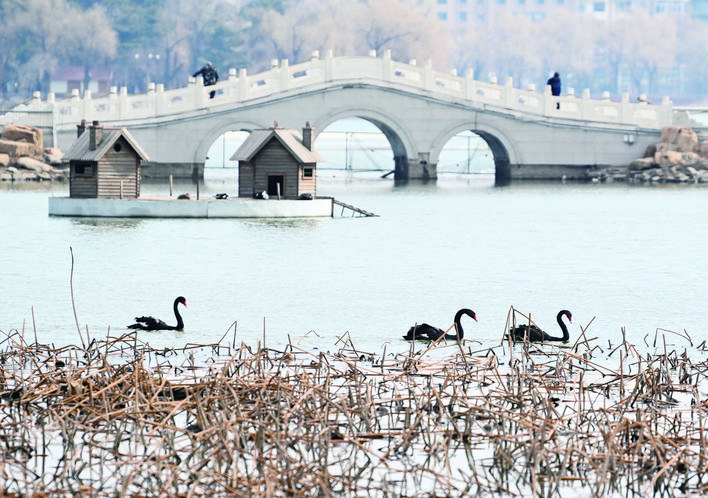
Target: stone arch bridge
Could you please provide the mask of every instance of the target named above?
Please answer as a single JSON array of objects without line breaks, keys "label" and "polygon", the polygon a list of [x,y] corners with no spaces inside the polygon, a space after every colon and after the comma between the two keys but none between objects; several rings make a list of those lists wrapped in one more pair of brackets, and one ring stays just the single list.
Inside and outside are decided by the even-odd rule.
[{"label": "stone arch bridge", "polygon": [[[667,97],[662,103],[630,102],[626,93],[620,101],[612,101],[606,93],[602,99],[592,99],[587,89],[579,96],[571,89],[561,96],[552,96],[548,87],[543,90],[514,88],[510,78],[505,83],[477,81],[471,73],[464,76],[434,71],[429,61],[424,66],[393,61],[388,52],[381,56],[338,57],[313,55],[311,60],[289,66],[288,60],[273,61],[269,70],[249,76],[245,69],[229,71],[227,78],[206,89],[201,78],[190,78],[186,87],[165,90],[163,85],[150,84],[148,93],[128,95],[126,89],[113,87],[108,95],[94,98],[89,92],[60,100],[49,94],[45,100],[37,93],[33,99],[0,117],[0,123],[17,122],[39,127],[45,134],[45,143],[66,150],[76,137],[76,126],[82,119],[108,126],[125,126],[150,157],[144,172],[170,172],[178,176],[189,176],[196,170],[201,173],[209,147],[223,132],[272,127],[276,120],[282,127],[300,129],[308,120],[318,133],[337,120],[358,117],[375,124],[389,141],[393,153],[392,166],[397,180],[437,178],[437,160],[447,140],[466,129],[480,135],[493,151],[497,180],[526,179],[583,178],[590,167],[624,165],[643,155],[646,146],[659,140],[662,127],[678,122],[684,115],[675,110]],[[215,98],[208,98],[211,90],[216,90]]]}]

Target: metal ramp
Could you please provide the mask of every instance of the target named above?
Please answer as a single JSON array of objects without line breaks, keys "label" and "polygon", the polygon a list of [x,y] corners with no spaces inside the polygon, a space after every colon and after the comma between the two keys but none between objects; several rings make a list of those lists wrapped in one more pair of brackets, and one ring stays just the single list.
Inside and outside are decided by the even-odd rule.
[{"label": "metal ramp", "polygon": [[341,211],[340,216],[344,216],[345,210],[352,213],[351,214],[352,217],[358,216],[359,217],[372,217],[379,216],[373,213],[343,202],[336,199],[332,197],[332,204],[333,202],[332,211],[332,216],[335,217],[335,205],[341,207]]}]

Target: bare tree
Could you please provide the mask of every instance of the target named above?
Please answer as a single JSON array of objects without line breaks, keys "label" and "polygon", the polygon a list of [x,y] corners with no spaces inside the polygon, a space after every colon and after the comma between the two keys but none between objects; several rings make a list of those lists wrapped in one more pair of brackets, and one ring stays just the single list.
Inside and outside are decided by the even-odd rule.
[{"label": "bare tree", "polygon": [[692,97],[688,100],[699,98],[707,99],[706,89],[708,89],[708,23],[697,19],[690,19],[679,22],[678,31],[681,35],[677,40],[676,65],[684,74],[685,87],[682,93]]},{"label": "bare tree", "polygon": [[209,61],[223,73],[232,67],[238,67],[244,60],[242,55],[243,45],[241,33],[245,23],[240,16],[238,7],[233,1],[221,0],[167,0],[162,12],[162,23],[165,29],[159,44],[161,76],[166,83],[176,84],[184,82],[188,76]]},{"label": "bare tree", "polygon": [[543,55],[542,64],[542,72],[539,76],[539,84],[544,85],[549,75],[556,71],[561,72],[567,89],[572,85],[586,87],[591,86],[595,64],[595,47],[598,29],[598,22],[592,19],[582,18],[563,8],[558,8],[539,24],[540,29],[537,33],[540,43],[540,50]]},{"label": "bare tree", "polygon": [[66,53],[67,60],[84,67],[84,82],[86,88],[91,78],[91,72],[94,68],[105,65],[114,59],[117,53],[118,41],[117,34],[107,18],[104,10],[97,6],[87,11],[76,14],[69,22],[71,31],[74,35],[73,39],[67,42],[67,47],[73,47],[70,53]]},{"label": "bare tree", "polygon": [[434,67],[447,70],[447,51],[446,40],[435,17],[420,8],[414,8],[410,3],[397,0],[365,0],[359,3],[353,19],[353,33],[358,41],[355,45],[362,46],[381,54],[383,50],[390,49],[393,57],[400,60],[415,59],[432,60]]},{"label": "bare tree", "polygon": [[485,79],[489,76],[488,72],[493,62],[489,48],[492,37],[492,33],[489,26],[485,22],[475,19],[470,21],[468,25],[463,28],[458,29],[453,33],[448,33],[451,48],[449,57],[452,66],[457,69],[458,73],[462,76],[467,74],[469,70],[472,70],[475,77]]},{"label": "bare tree", "polygon": [[492,67],[500,79],[510,75],[517,84],[522,85],[529,82],[537,82],[539,74],[543,73],[543,48],[539,41],[540,26],[533,23],[529,17],[515,14],[507,10],[502,10],[497,13],[496,28],[492,33],[490,50],[494,53]]}]

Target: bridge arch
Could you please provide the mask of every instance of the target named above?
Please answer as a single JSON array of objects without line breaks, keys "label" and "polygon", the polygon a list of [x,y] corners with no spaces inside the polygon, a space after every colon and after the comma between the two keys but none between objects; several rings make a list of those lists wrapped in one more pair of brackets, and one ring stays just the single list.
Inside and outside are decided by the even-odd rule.
[{"label": "bridge arch", "polygon": [[392,150],[394,158],[395,179],[408,179],[409,157],[415,157],[415,147],[408,131],[396,121],[372,109],[360,108],[352,108],[332,112],[320,117],[313,122],[317,136],[330,125],[340,120],[352,118],[358,118],[369,122],[379,129],[386,138]]},{"label": "bridge arch", "polygon": [[449,140],[460,132],[467,131],[473,132],[479,136],[486,142],[492,153],[495,166],[495,182],[502,183],[511,180],[511,165],[518,164],[519,158],[519,153],[513,141],[508,138],[507,134],[495,126],[476,121],[471,123],[469,122],[458,123],[444,130],[434,139],[430,154],[432,163],[437,165],[441,151]]},{"label": "bridge arch", "polygon": [[261,129],[268,126],[251,121],[233,120],[222,120],[213,126],[201,135],[197,144],[194,148],[193,164],[203,164],[211,147],[218,138],[225,133],[231,131],[244,131],[249,133],[255,129]]}]

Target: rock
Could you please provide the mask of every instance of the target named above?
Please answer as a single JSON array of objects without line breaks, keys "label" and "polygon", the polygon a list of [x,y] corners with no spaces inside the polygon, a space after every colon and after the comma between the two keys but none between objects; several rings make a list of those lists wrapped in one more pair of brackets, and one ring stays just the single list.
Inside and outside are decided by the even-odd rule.
[{"label": "rock", "polygon": [[8,154],[12,157],[20,157],[33,156],[37,155],[37,151],[35,145],[27,142],[11,141],[0,137],[0,153],[4,153]]},{"label": "rock", "polygon": [[44,150],[43,141],[43,135],[41,130],[34,127],[13,123],[9,123],[4,126],[0,135],[0,141],[3,145],[1,146],[9,150],[2,150],[0,147],[0,152],[10,153],[16,157],[23,156],[40,156]]},{"label": "rock", "polygon": [[662,129],[661,138],[661,142],[666,143],[675,143],[676,138],[679,133],[680,127],[676,126],[667,126]]},{"label": "rock", "polygon": [[692,153],[696,153],[698,150],[698,138],[696,133],[694,130],[687,128],[681,128],[676,145],[678,146],[678,150],[682,152]]},{"label": "rock", "polygon": [[31,143],[39,146],[40,150],[43,149],[43,136],[42,131],[34,127],[13,123],[8,123],[3,128],[0,137],[7,140],[12,141]]},{"label": "rock", "polygon": [[60,149],[56,148],[45,148],[43,156],[46,162],[50,164],[57,165],[61,164],[64,153]]},{"label": "rock", "polygon": [[681,155],[680,163],[682,167],[694,166],[698,165],[701,161],[700,157],[697,153],[693,152],[682,152]]},{"label": "rock", "polygon": [[675,144],[663,142],[658,142],[660,143],[652,144],[654,145],[655,153],[657,152],[674,151],[678,151],[678,146]]},{"label": "rock", "polygon": [[39,173],[48,173],[53,171],[53,168],[49,165],[39,160],[28,157],[20,157],[16,162],[17,165],[25,169],[33,171]]},{"label": "rock", "polygon": [[10,163],[10,157],[8,154],[0,153],[0,167],[7,167]]},{"label": "rock", "polygon": [[689,179],[690,180],[694,182],[694,183],[698,181],[698,176],[699,178],[698,171],[694,168],[690,166],[689,166],[685,168],[685,172]]},{"label": "rock", "polygon": [[646,149],[643,157],[646,158],[653,158],[655,155],[657,151],[657,144],[650,144]]},{"label": "rock", "polygon": [[654,158],[654,160],[660,167],[665,168],[669,168],[673,166],[679,165],[681,163],[682,155],[679,151],[665,151],[663,152],[657,152]]},{"label": "rock", "polygon": [[662,133],[661,142],[664,143],[675,145],[677,150],[683,152],[698,152],[698,141],[697,134],[692,129],[675,126],[669,126],[662,129]]},{"label": "rock", "polygon": [[699,147],[698,153],[701,157],[705,158],[708,158],[708,140],[707,140],[700,142]]},{"label": "rock", "polygon": [[634,171],[639,171],[655,167],[656,165],[654,157],[647,157],[636,159],[629,164],[629,170]]}]

